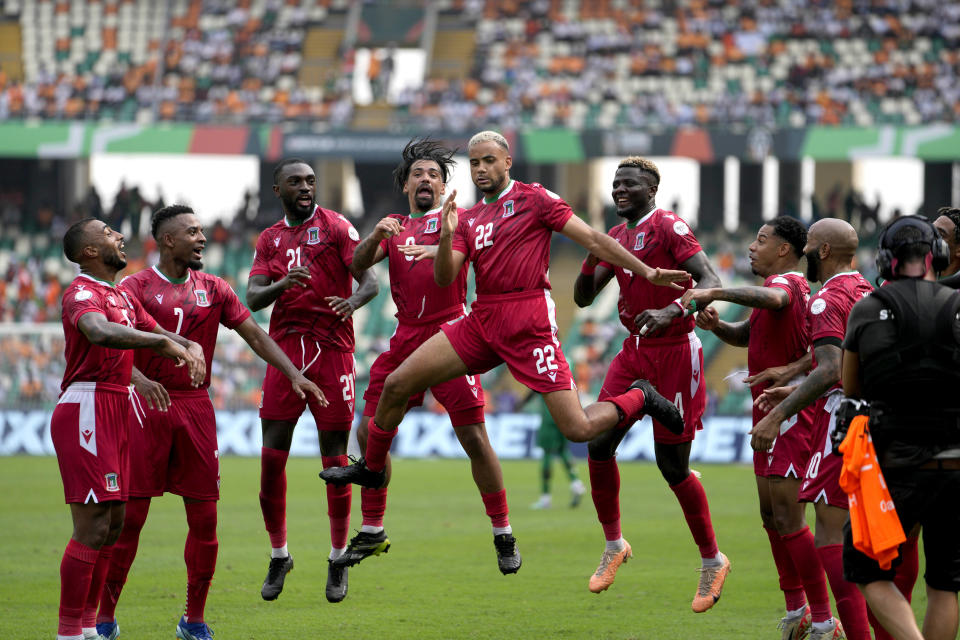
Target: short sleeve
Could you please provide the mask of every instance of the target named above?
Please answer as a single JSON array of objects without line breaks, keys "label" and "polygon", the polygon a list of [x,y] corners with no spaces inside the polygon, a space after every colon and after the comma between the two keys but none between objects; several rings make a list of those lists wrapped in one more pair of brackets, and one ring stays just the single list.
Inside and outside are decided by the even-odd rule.
[{"label": "short sleeve", "polygon": [[269,265],[273,250],[268,232],[264,230],[258,238],[255,250],[253,262],[249,275],[251,276],[258,275],[271,275],[270,264]]},{"label": "short sleeve", "polygon": [[677,263],[681,264],[697,253],[703,250],[690,228],[685,221],[674,215],[670,217],[664,215],[662,219],[662,232],[667,241],[670,251]]},{"label": "short sleeve", "polygon": [[787,292],[790,297],[788,303],[788,304],[792,303],[798,293],[795,288],[790,279],[780,275],[775,275],[763,285],[768,288],[774,288],[781,289]]},{"label": "short sleeve", "polygon": [[219,292],[219,297],[224,301],[222,306],[220,322],[229,329],[234,329],[246,320],[251,314],[249,310],[241,303],[238,297],[231,287],[222,279],[217,278],[217,285]]},{"label": "short sleeve", "polygon": [[64,312],[70,323],[75,327],[79,329],[78,322],[81,316],[89,312],[94,312],[102,314],[106,317],[106,309],[105,302],[101,294],[92,291],[88,289],[76,289],[64,296],[63,303]]},{"label": "short sleeve", "polygon": [[848,315],[840,301],[834,297],[827,297],[822,296],[811,299],[809,309],[809,314],[811,321],[811,341],[831,337],[843,340],[846,329],[846,321]]},{"label": "short sleeve", "polygon": [[356,229],[342,214],[339,218],[338,231],[338,244],[340,257],[344,265],[348,266],[352,265],[354,252],[360,241],[359,234]]},{"label": "short sleeve", "polygon": [[539,189],[539,204],[538,208],[540,221],[546,226],[554,231],[559,232],[574,214],[570,206],[557,194],[541,186]]}]

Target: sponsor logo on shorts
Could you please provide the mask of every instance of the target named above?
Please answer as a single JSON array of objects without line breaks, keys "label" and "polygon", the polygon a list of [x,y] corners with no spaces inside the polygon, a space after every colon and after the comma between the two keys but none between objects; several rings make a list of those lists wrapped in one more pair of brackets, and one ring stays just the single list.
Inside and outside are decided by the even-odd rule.
[{"label": "sponsor logo on shorts", "polygon": [[210,302],[206,290],[200,289],[194,290],[197,301],[197,305],[201,307],[206,307],[210,306]]},{"label": "sponsor logo on shorts", "polygon": [[549,378],[550,376],[551,381],[556,381],[556,377],[557,373],[554,371],[549,371],[548,374]]},{"label": "sponsor logo on shorts", "polygon": [[312,227],[308,229],[308,236],[307,243],[311,245],[317,244],[320,242],[319,227]]},{"label": "sponsor logo on shorts", "polygon": [[644,248],[644,244],[645,232],[641,232],[636,236],[634,245],[633,250],[640,250]]},{"label": "sponsor logo on shorts", "polygon": [[507,200],[503,205],[503,212],[502,217],[505,218],[513,216],[515,212],[514,205],[514,200]]},{"label": "sponsor logo on shorts", "polygon": [[106,473],[105,476],[105,487],[108,492],[116,492],[120,490],[117,473]]},{"label": "sponsor logo on shorts", "polygon": [[89,443],[94,433],[91,429],[85,429],[81,431],[82,438],[83,437],[85,442]]}]

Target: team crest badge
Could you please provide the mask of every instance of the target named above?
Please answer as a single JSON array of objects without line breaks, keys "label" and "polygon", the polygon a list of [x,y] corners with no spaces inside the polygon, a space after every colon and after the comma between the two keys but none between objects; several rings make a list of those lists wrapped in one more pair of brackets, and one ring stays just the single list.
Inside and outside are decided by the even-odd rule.
[{"label": "team crest badge", "polygon": [[515,212],[514,207],[514,200],[509,200],[504,203],[503,208],[503,212],[502,217],[504,218],[513,216]]},{"label": "team crest badge", "polygon": [[310,227],[308,230],[308,234],[307,243],[311,245],[317,244],[320,242],[319,229],[318,227]]},{"label": "team crest badge", "polygon": [[206,290],[199,289],[201,290],[194,290],[195,295],[197,300],[197,305],[201,307],[206,307],[210,306],[210,304]]},{"label": "team crest badge", "polygon": [[118,479],[118,474],[114,473],[106,473],[105,476],[105,485],[106,491],[111,492],[116,492],[120,490]]},{"label": "team crest badge", "polygon": [[636,237],[633,249],[634,251],[640,250],[644,248],[644,242],[645,232],[639,232]]},{"label": "team crest badge", "polygon": [[427,221],[427,224],[424,233],[435,233],[438,228],[438,218],[432,218]]}]

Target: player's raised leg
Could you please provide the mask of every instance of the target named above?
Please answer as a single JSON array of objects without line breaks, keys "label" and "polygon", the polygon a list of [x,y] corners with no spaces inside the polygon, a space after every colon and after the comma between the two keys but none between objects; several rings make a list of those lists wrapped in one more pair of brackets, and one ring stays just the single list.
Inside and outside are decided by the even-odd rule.
[{"label": "player's raised leg", "polygon": [[348,466],[325,469],[320,475],[327,483],[340,484],[352,483],[374,488],[381,487],[386,480],[386,461],[390,446],[404,415],[408,400],[411,396],[455,377],[468,373],[466,366],[443,332],[438,332],[413,352],[386,380],[373,422],[369,424],[368,438],[364,459]]}]

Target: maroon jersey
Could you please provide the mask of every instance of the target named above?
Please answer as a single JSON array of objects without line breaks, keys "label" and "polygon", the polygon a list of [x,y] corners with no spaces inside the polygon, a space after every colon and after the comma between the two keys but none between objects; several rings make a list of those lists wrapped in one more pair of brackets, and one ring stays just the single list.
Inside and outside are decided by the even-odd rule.
[{"label": "maroon jersey", "polygon": [[[626,222],[614,227],[607,233],[640,260],[652,268],[681,269],[682,263],[700,251],[701,247],[687,224],[672,212],[661,209],[656,209],[643,217],[631,228]],[[664,308],[678,298],[681,292],[668,287],[658,286],[628,270],[601,261],[601,265],[614,271],[620,288],[618,304],[620,320],[629,332],[636,334],[640,330],[633,321],[643,310]],[[674,319],[669,326],[657,334],[657,338],[684,335],[692,331],[695,325],[695,318],[691,315]],[[678,284],[685,290],[693,286],[692,278]]]},{"label": "maroon jersey", "polygon": [[81,316],[89,312],[101,313],[108,321],[151,333],[157,323],[144,309],[138,301],[113,285],[81,273],[66,289],[62,297],[62,321],[64,329],[66,367],[61,387],[64,391],[73,382],[98,382],[126,386],[130,384],[134,353],[132,349],[115,349],[92,344],[79,328],[78,323]]},{"label": "maroon jersey", "polygon": [[388,254],[391,294],[398,308],[397,317],[403,323],[421,323],[448,318],[452,313],[465,313],[464,304],[466,299],[468,266],[466,262],[452,284],[446,287],[439,287],[434,281],[434,265],[432,260],[417,261],[399,251],[400,245],[435,245],[439,243],[441,207],[416,216],[392,216],[398,219],[405,230],[401,233],[381,241],[380,246]]},{"label": "maroon jersey", "polygon": [[[203,348],[207,374],[201,389],[209,387],[213,356],[220,323],[233,330],[251,315],[227,283],[220,278],[200,271],[189,270],[184,282],[173,282],[154,267],[124,278],[119,286],[142,304],[164,329],[198,343]],[[136,349],[135,366],[149,378],[160,383],[168,390],[194,391],[186,366],[176,367],[175,362],[148,349]]]},{"label": "maroon jersey", "polygon": [[[809,299],[808,316],[811,345],[818,339],[832,337],[843,341],[849,314],[855,303],[872,292],[873,288],[870,284],[859,272],[851,271],[836,274],[824,283],[818,292]],[[839,381],[833,388],[843,388]],[[816,367],[816,358],[814,353],[813,366]]]},{"label": "maroon jersey", "polygon": [[[804,356],[809,349],[810,339],[807,311],[810,288],[804,276],[797,271],[783,274],[769,276],[764,282],[764,287],[783,289],[791,296],[788,306],[780,310],[763,309],[757,308],[753,310],[749,319],[750,329],[750,337],[748,347],[748,364],[749,374],[753,375],[773,366],[781,366],[795,361]],[[754,400],[763,392],[768,384],[750,387]]]},{"label": "maroon jersey", "polygon": [[453,240],[453,249],[464,253],[473,264],[478,295],[492,295],[551,288],[547,273],[549,266],[551,233],[562,229],[573,213],[569,205],[558,196],[538,184],[527,184],[512,180],[505,189],[489,204],[485,198],[460,215],[458,228]]},{"label": "maroon jersey", "polygon": [[270,323],[270,336],[276,339],[290,333],[313,337],[322,345],[343,352],[354,352],[354,338],[352,317],[343,322],[324,298],[331,296],[347,298],[352,294],[352,278],[349,268],[359,236],[353,225],[340,214],[317,206],[313,215],[300,225],[290,226],[284,218],[261,233],[258,239],[250,276],[264,275],[274,282],[281,280],[293,266],[306,266],[312,275],[307,287],[295,286],[283,292],[275,301]]}]

